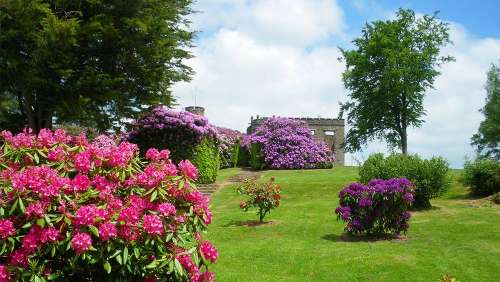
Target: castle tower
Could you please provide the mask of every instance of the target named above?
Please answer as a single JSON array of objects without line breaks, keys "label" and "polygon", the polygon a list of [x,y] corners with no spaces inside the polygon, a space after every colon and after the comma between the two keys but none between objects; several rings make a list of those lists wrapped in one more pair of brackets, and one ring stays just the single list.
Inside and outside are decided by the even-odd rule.
[{"label": "castle tower", "polygon": [[192,113],[197,115],[204,116],[205,109],[203,107],[199,106],[187,106],[189,107],[185,107],[185,111]]}]

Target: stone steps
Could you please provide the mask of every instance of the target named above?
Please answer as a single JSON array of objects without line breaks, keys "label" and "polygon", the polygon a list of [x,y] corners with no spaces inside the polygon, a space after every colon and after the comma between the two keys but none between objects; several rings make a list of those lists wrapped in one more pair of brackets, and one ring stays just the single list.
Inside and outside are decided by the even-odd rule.
[{"label": "stone steps", "polygon": [[230,177],[225,181],[221,183],[203,184],[197,185],[197,189],[203,194],[207,196],[209,196],[215,192],[220,188],[227,185],[235,184],[243,182],[245,179],[252,178],[259,178],[263,171],[257,171],[246,169],[244,169],[236,175],[234,175]]}]

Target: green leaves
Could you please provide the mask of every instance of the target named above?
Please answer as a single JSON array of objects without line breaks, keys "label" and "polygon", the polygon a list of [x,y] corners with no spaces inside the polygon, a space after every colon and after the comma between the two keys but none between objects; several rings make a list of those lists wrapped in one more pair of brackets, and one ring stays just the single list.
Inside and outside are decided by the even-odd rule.
[{"label": "green leaves", "polygon": [[411,126],[419,127],[423,122],[422,118],[425,114],[423,100],[426,90],[432,88],[435,78],[440,74],[436,67],[442,63],[453,61],[452,57],[440,57],[440,48],[450,43],[448,31],[448,24],[439,20],[436,15],[417,18],[412,10],[400,9],[396,15],[396,19],[383,21],[375,21],[366,25],[362,32],[362,36],[354,40],[355,49],[351,50],[341,49],[346,68],[342,76],[345,87],[350,91],[349,95],[350,100],[341,105],[341,113],[347,113],[347,122],[352,125],[346,136],[346,151],[358,151],[372,139],[383,139],[392,147],[399,147],[405,154],[407,147],[407,128]]}]

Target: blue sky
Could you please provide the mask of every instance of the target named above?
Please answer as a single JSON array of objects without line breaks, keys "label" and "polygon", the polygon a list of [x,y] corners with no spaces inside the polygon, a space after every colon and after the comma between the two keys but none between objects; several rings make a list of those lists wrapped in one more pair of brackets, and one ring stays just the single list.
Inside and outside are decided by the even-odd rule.
[{"label": "blue sky", "polygon": [[362,1],[352,0],[342,0],[337,3],[344,9],[350,12],[346,12],[346,20],[349,24],[349,30],[354,33],[361,29],[365,22],[377,19],[379,13],[390,12],[396,10],[400,7],[409,8],[424,14],[431,14],[436,11],[439,11],[440,18],[449,21],[460,23],[466,27],[472,33],[482,37],[500,37],[499,21],[500,3],[498,0],[483,0],[479,1],[465,0],[429,0],[407,1],[388,0],[384,1],[372,1],[366,0]]},{"label": "blue sky", "polygon": [[[178,99],[179,108],[196,103],[206,108],[206,114],[212,123],[244,131],[247,126],[251,116],[255,116],[336,117],[338,113],[338,103],[346,100],[348,94],[341,81],[341,76],[344,66],[337,60],[340,56],[338,46],[349,47],[351,40],[357,36],[366,22],[391,18],[399,7],[411,8],[421,15],[439,10],[441,19],[449,22],[451,38],[455,44],[442,49],[443,54],[450,54],[456,58],[456,62],[445,65],[440,69],[442,73],[435,83],[435,89],[429,90],[425,99],[426,121],[422,127],[409,129],[409,151],[427,157],[438,155],[445,157],[453,167],[461,167],[466,156],[472,157],[475,153],[470,145],[470,137],[477,129],[482,117],[478,110],[484,105],[484,93],[485,74],[490,64],[500,59],[500,20],[496,18],[500,9],[499,1],[434,1],[288,0],[199,0],[194,8],[200,12],[192,15],[193,29],[201,31],[193,49],[194,58],[188,61],[196,73],[191,82],[174,85],[173,92]],[[373,142],[364,151],[347,156],[347,164],[354,164],[365,159],[370,153],[387,150],[383,142]]]}]

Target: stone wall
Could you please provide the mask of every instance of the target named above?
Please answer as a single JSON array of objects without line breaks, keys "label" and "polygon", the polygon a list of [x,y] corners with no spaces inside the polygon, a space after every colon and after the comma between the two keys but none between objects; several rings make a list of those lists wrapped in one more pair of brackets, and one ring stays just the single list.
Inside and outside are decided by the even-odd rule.
[{"label": "stone wall", "polygon": [[[345,131],[344,133],[345,122],[343,119],[321,118],[296,118],[306,122],[313,133],[315,139],[319,141],[324,141],[331,148],[335,155],[336,159],[335,164],[344,166],[344,155],[345,153],[342,145],[344,141]],[[262,124],[268,117],[260,117],[258,116],[255,118],[252,117],[249,127],[247,129],[247,134],[254,132],[256,128]]]},{"label": "stone wall", "polygon": [[189,107],[185,107],[185,111],[188,112],[192,113],[197,115],[204,116],[205,109],[203,107],[197,106],[187,106]]}]

